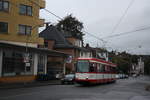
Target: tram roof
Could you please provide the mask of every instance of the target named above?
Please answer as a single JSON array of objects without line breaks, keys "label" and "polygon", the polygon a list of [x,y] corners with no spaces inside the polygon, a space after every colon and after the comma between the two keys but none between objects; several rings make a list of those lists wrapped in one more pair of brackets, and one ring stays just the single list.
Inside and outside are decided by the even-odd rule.
[{"label": "tram roof", "polygon": [[117,65],[111,62],[106,61],[101,59],[93,58],[77,58],[77,60],[88,60],[92,62],[99,62],[103,64],[109,65],[113,67],[117,67]]}]

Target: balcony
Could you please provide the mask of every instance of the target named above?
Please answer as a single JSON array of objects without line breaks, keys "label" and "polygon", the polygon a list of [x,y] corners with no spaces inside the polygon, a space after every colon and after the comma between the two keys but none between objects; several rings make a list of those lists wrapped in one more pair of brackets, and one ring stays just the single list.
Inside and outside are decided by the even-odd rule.
[{"label": "balcony", "polygon": [[40,9],[41,9],[45,8],[46,4],[45,0],[39,0]]}]

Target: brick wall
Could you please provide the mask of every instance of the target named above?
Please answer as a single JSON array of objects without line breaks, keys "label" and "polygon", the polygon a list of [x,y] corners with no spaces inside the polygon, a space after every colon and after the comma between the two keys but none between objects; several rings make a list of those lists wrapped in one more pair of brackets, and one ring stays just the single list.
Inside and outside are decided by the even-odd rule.
[{"label": "brick wall", "polygon": [[55,41],[51,40],[46,40],[43,42],[47,42],[48,46],[47,48],[51,50],[53,50],[54,45]]},{"label": "brick wall", "polygon": [[69,54],[73,56],[75,55],[74,50],[75,49],[54,49],[57,51],[63,52]]},{"label": "brick wall", "polygon": [[73,45],[75,45],[75,43],[76,39],[74,38],[65,38]]}]

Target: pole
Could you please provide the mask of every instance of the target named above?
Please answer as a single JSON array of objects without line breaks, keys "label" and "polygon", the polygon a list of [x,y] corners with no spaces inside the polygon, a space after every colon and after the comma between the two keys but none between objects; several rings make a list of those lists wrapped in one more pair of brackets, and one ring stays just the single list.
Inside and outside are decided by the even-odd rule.
[{"label": "pole", "polygon": [[66,63],[64,63],[64,66],[63,69],[64,67],[63,72],[64,76],[66,73]]},{"label": "pole", "polygon": [[63,72],[62,72],[64,76],[66,73],[66,59],[67,58],[63,57]]},{"label": "pole", "polygon": [[28,48],[28,44],[29,36],[31,35],[25,34],[27,35],[26,40],[26,44],[25,57],[25,72],[24,70],[25,74],[27,70],[26,71],[27,67],[26,69],[27,66],[27,63],[29,63],[29,55]]}]

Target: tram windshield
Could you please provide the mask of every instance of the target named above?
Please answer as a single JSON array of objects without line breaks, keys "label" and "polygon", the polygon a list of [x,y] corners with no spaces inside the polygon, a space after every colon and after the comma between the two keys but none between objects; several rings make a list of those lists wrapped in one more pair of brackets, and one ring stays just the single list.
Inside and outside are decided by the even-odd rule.
[{"label": "tram windshield", "polygon": [[82,60],[77,62],[77,67],[76,65],[77,69],[77,72],[89,72],[89,62],[85,60]]}]

